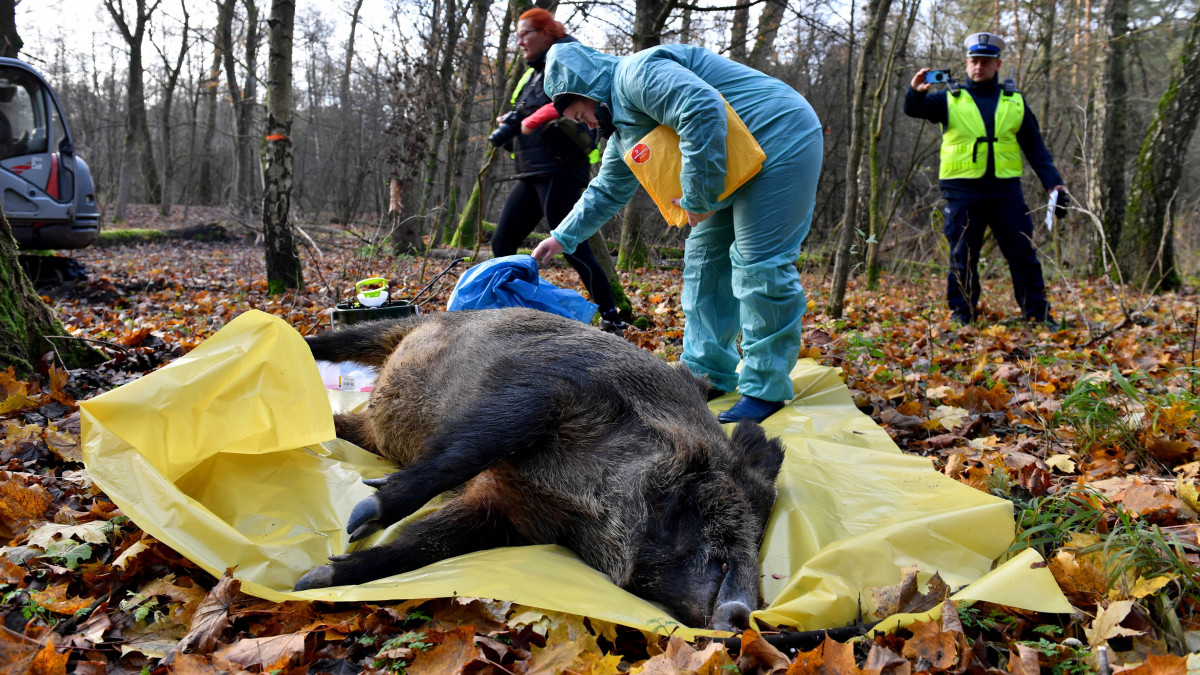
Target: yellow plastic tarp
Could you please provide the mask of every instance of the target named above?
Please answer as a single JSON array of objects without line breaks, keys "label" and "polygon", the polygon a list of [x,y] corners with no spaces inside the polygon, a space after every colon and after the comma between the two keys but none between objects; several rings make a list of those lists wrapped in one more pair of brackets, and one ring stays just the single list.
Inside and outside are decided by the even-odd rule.
[{"label": "yellow plastic tarp", "polygon": [[[334,436],[331,411],[361,404],[364,395],[325,391],[307,346],[296,331],[279,319],[254,310],[240,316],[192,352],[152,374],[81,404],[84,460],[92,479],[141,528],[216,576],[234,565],[244,591],[269,600],[379,601],[454,596],[488,597],[664,632],[679,628],[661,609],[626,592],[559,546],[530,546],[481,551],[364,585],[290,592],[298,576],[348,548],[344,525],[353,506],[373,491],[360,480],[387,474],[392,465]],[[804,360],[793,371],[796,399],[764,424],[768,434],[781,436],[787,447],[776,504],[762,549],[764,597],[772,602],[755,617],[769,623],[811,629],[845,625],[856,619],[859,596],[870,611],[870,588],[898,583],[902,569],[916,563],[926,578],[936,572],[963,597],[1045,612],[1072,611],[1043,564],[1032,551],[992,571],[992,561],[1010,545],[1014,526],[1009,503],[964,486],[933,470],[928,460],[901,454],[884,431],[855,408],[836,371]],[[369,546],[395,534],[401,523],[361,543]],[[714,402],[714,410],[733,402],[730,397]],[[698,632],[678,629],[676,635],[689,638]]]}]

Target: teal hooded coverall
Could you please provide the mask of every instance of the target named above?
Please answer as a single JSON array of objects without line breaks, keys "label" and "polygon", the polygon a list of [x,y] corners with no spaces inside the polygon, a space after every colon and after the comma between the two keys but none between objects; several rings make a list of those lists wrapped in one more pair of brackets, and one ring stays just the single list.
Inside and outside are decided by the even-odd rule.
[{"label": "teal hooded coverall", "polygon": [[[639,184],[621,156],[660,123],[678,132],[682,154],[682,207],[695,214],[716,213],[692,229],[686,241],[682,306],[685,316],[683,363],[696,375],[706,376],[716,388],[771,401],[786,401],[793,397],[790,372],[798,357],[806,299],[795,263],[810,227],[823,151],[822,125],[808,102],[786,83],[697,46],[662,45],[625,57],[614,57],[575,43],[553,45],[547,54],[543,87],[551,99],[565,93],[581,95],[609,106],[616,130],[607,144],[599,173],[552,235],[571,253],[631,199]],[[718,202],[725,181],[726,113],[721,97],[736,111],[767,156],[761,172],[725,199]],[[737,335],[741,331],[743,370],[738,376]]]}]

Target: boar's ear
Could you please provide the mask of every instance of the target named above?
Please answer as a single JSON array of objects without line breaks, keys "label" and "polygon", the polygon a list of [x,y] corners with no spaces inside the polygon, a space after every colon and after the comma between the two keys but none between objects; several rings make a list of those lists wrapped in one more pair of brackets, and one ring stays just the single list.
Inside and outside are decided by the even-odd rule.
[{"label": "boar's ear", "polygon": [[782,443],[778,438],[768,439],[761,426],[751,421],[745,420],[739,422],[732,434],[732,441],[734,456],[729,472],[742,488],[756,515],[765,523],[774,501],[776,493],[775,483],[784,457],[784,451]]},{"label": "boar's ear", "polygon": [[732,443],[739,457],[734,466],[759,473],[773,483],[781,467],[785,451],[779,438],[768,439],[760,424],[747,420],[741,420],[732,432]]}]

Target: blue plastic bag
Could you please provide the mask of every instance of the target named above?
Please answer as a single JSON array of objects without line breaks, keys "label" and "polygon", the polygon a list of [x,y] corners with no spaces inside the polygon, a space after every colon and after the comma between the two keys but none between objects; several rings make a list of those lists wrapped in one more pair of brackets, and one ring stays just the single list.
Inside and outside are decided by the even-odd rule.
[{"label": "blue plastic bag", "polygon": [[451,311],[458,310],[512,307],[526,307],[549,312],[590,324],[598,306],[588,301],[577,291],[559,288],[539,278],[536,261],[529,255],[513,255],[491,259],[473,267],[463,274],[457,283],[450,297],[447,308]]}]

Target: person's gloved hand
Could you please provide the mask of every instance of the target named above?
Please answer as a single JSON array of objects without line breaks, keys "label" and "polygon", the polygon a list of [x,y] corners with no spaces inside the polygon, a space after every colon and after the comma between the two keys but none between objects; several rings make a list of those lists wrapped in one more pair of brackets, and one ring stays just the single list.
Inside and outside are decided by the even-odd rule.
[{"label": "person's gloved hand", "polygon": [[1065,186],[1059,186],[1055,188],[1058,193],[1057,201],[1055,207],[1055,217],[1059,219],[1065,218],[1068,214],[1068,207],[1071,201],[1069,194]]}]

